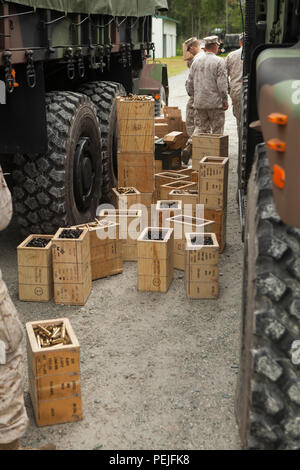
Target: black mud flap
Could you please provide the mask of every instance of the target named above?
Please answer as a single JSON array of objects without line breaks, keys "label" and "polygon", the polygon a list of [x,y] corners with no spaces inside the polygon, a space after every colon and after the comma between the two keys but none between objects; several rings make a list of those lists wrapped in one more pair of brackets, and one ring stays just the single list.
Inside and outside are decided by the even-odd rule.
[{"label": "black mud flap", "polygon": [[[26,72],[26,65],[15,66],[16,74],[16,82],[20,85],[14,89],[13,93],[6,93],[6,104],[0,104],[0,154],[31,153],[45,153],[47,149],[46,110],[45,109],[45,92],[43,66],[42,63],[35,63],[36,80],[36,84],[34,88],[30,88],[27,83]],[[5,78],[1,73],[1,81]]]}]

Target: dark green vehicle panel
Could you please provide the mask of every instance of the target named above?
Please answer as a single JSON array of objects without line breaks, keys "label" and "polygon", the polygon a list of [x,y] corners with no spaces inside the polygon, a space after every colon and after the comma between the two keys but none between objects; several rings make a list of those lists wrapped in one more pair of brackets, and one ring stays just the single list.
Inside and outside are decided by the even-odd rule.
[{"label": "dark green vehicle panel", "polygon": [[8,0],[8,3],[14,3],[35,8],[40,8],[61,11],[67,13],[79,13],[96,14],[118,16],[130,16],[137,17],[150,15],[154,14],[157,9],[168,9],[167,0],[111,0],[107,1],[103,0],[21,0],[12,2]]}]

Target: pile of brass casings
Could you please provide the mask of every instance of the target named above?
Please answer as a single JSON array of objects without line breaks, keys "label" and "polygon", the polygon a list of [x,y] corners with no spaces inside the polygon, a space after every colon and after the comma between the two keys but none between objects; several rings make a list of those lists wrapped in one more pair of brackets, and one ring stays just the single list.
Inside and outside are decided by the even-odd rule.
[{"label": "pile of brass casings", "polygon": [[135,189],[132,187],[120,187],[118,189],[117,187],[117,191],[120,193],[118,194],[129,194],[136,193]]},{"label": "pile of brass casings", "polygon": [[66,332],[64,323],[56,324],[44,326],[40,325],[34,326],[34,332],[36,337],[37,343],[39,348],[58,347],[63,345],[70,344],[70,340]]},{"label": "pile of brass casings", "polygon": [[122,97],[122,100],[125,101],[140,101],[153,100],[152,96],[146,95],[138,95],[130,94],[126,97]]}]

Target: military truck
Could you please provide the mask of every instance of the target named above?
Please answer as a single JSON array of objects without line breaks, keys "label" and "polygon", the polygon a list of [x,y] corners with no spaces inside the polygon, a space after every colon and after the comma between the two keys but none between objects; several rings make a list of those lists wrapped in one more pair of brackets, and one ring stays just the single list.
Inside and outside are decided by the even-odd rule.
[{"label": "military truck", "polygon": [[236,397],[236,413],[243,447],[251,449],[300,449],[300,290],[300,202],[299,191],[300,159],[300,82],[299,78],[300,64],[300,13],[298,0],[247,0],[245,7],[245,37],[243,55],[244,61],[242,105],[242,123],[240,135],[239,174],[239,202],[244,238],[244,266],[240,373]]},{"label": "military truck", "polygon": [[53,233],[60,226],[67,226],[94,219],[99,201],[109,201],[111,187],[116,185],[117,171],[117,147],[116,96],[130,93],[151,95],[155,98],[156,112],[160,113],[161,101],[168,102],[168,81],[166,65],[158,64],[147,64],[147,57],[155,58],[155,46],[151,40],[151,19],[153,14],[167,8],[167,0],[114,0],[110,1],[98,0],[27,0],[9,1],[0,2],[0,162],[6,172],[12,174],[12,186],[14,202],[14,210],[23,233]]},{"label": "military truck", "polygon": [[229,52],[239,48],[240,47],[239,42],[239,33],[232,33],[230,34],[225,34],[224,43],[223,41],[223,46],[226,52]]}]

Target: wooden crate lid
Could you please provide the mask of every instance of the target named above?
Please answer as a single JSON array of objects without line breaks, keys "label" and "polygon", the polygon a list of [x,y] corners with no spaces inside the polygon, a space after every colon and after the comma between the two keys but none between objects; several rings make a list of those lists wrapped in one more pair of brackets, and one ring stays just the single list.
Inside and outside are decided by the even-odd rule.
[{"label": "wooden crate lid", "polygon": [[169,177],[171,178],[180,180],[181,179],[187,179],[189,178],[188,175],[180,174],[173,172],[166,171],[164,172],[156,173],[155,176],[160,177]]},{"label": "wooden crate lid", "polygon": [[178,180],[180,181],[173,181],[165,184],[160,187],[164,187],[171,188],[178,186],[177,187],[183,188],[191,186],[195,186],[195,183],[191,181],[185,181]]},{"label": "wooden crate lid", "polygon": [[137,218],[142,216],[142,212],[141,210],[121,209],[102,209],[100,212],[99,216],[96,218],[105,217],[112,217],[112,216],[120,218],[124,217],[133,217]]},{"label": "wooden crate lid", "polygon": [[94,231],[112,229],[118,227],[119,227],[120,224],[114,221],[110,220],[101,220],[95,219],[95,222],[87,223],[88,224],[83,224],[71,227],[76,229],[77,228],[81,229],[83,228],[87,228],[89,232],[93,232]]},{"label": "wooden crate lid", "polygon": [[166,219],[166,223],[168,221],[174,223],[182,224],[183,225],[197,227],[201,228],[214,224],[214,221],[207,219],[203,218],[199,218],[191,216],[188,216],[181,214]]}]

